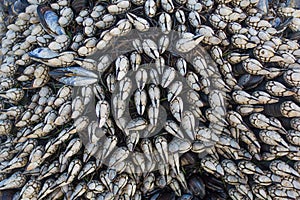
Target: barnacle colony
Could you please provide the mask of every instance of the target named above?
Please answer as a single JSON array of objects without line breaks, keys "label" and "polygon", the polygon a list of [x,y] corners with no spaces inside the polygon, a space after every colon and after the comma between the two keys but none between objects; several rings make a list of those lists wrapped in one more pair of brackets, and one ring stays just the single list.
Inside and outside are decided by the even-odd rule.
[{"label": "barnacle colony", "polygon": [[0,94],[0,197],[19,199],[268,199],[298,199],[300,194],[299,180],[300,176],[300,114],[299,99],[300,73],[299,56],[300,6],[298,1],[236,0],[160,0],[123,0],[106,2],[83,0],[63,0],[55,1],[33,0],[1,1],[0,35],[1,39]]}]

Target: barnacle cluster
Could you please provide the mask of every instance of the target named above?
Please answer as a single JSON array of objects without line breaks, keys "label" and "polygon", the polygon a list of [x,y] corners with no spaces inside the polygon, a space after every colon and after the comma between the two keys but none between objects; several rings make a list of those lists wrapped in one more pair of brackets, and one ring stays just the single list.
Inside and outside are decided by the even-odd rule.
[{"label": "barnacle cluster", "polygon": [[151,199],[163,200],[168,199],[246,199],[300,199],[300,0],[111,0],[107,1],[85,0],[60,0],[56,1],[38,0],[5,0],[0,3],[0,176],[0,195],[1,199]]}]

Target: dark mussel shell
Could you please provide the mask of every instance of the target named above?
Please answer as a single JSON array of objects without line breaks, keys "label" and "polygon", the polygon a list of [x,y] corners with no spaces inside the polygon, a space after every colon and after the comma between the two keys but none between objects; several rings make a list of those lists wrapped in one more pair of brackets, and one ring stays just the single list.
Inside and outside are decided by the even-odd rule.
[{"label": "dark mussel shell", "polygon": [[222,181],[222,180],[210,175],[206,173],[205,173],[200,177],[202,177],[205,183],[206,189],[207,194],[205,199],[227,199],[227,195],[225,186]]},{"label": "dark mussel shell", "polygon": [[258,5],[257,3],[257,7],[261,12],[262,10],[263,14],[267,14],[269,9],[269,2],[268,1],[270,0],[259,0]]},{"label": "dark mussel shell", "polygon": [[86,0],[72,0],[71,3],[71,7],[76,14],[77,14],[82,10],[86,9],[87,8],[91,8],[92,6],[92,1]]},{"label": "dark mussel shell", "polygon": [[260,84],[264,79],[264,76],[259,76],[247,74],[245,74],[241,76],[238,81],[238,85],[242,87],[245,90],[253,89],[254,88]]},{"label": "dark mussel shell", "polygon": [[228,195],[225,193],[219,194],[221,193],[213,193],[209,192],[205,197],[204,200],[223,200],[228,199]]},{"label": "dark mussel shell", "polygon": [[288,26],[292,21],[292,19],[294,18],[290,17],[288,18],[284,21],[282,21],[278,26],[277,24],[276,30],[280,32],[283,32]]},{"label": "dark mussel shell", "polygon": [[98,78],[97,74],[96,74],[91,71],[85,69],[78,66],[75,66],[71,67],[57,68],[49,72],[49,75],[53,78],[60,82],[61,82],[67,85],[76,86],[84,86],[96,83],[98,80]]},{"label": "dark mussel shell", "polygon": [[183,195],[177,198],[177,200],[193,200],[194,198],[192,194],[183,194]]},{"label": "dark mussel shell", "polygon": [[150,198],[147,199],[151,200],[175,200],[176,198],[175,199],[175,195],[174,191],[170,190],[164,189],[163,190],[159,190],[154,193]]},{"label": "dark mussel shell", "polygon": [[183,194],[183,195],[177,198],[177,200],[202,200],[202,198],[194,196],[195,195],[189,194]]},{"label": "dark mussel shell", "polygon": [[3,200],[12,200],[14,196],[14,194],[17,192],[13,190],[6,190],[4,191],[0,191],[0,199]]},{"label": "dark mussel shell", "polygon": [[20,13],[25,12],[26,7],[28,7],[30,5],[27,0],[17,0],[12,6],[12,10],[15,14],[19,14]]},{"label": "dark mussel shell", "polygon": [[277,17],[272,20],[271,21],[272,26],[275,28],[279,27],[282,22],[282,21],[283,20],[278,17]]},{"label": "dark mussel shell", "polygon": [[264,114],[274,117],[281,117],[283,116],[281,112],[280,105],[281,107],[281,103],[277,103],[275,104],[268,104],[264,105]]},{"label": "dark mussel shell", "polygon": [[79,66],[73,66],[71,67],[57,68],[51,71],[52,73],[53,71],[53,75],[55,74],[59,75],[72,77],[73,76],[81,76],[93,78],[97,79],[98,78],[97,74],[96,74],[93,72]]},{"label": "dark mussel shell", "polygon": [[49,48],[43,47],[39,47],[41,48],[37,48],[28,53],[30,57],[38,59],[45,60],[55,58],[59,56],[60,55],[56,52],[51,51]]},{"label": "dark mussel shell", "polygon": [[205,183],[207,189],[208,189],[215,192],[225,192],[226,194],[225,190],[224,185],[222,181],[222,180],[210,175],[205,173],[202,177]]},{"label": "dark mussel shell", "polygon": [[240,75],[248,73],[247,72],[244,68],[242,64],[240,64],[242,63],[238,64],[232,67],[232,68],[234,75]]},{"label": "dark mussel shell", "polygon": [[187,182],[188,186],[188,187],[190,191],[193,195],[202,199],[203,198],[204,198],[206,193],[205,188],[205,183],[203,181],[198,175],[194,174],[194,175],[192,174],[188,180]]},{"label": "dark mussel shell", "polygon": [[37,12],[39,20],[42,26],[50,35],[54,35],[54,36],[58,35],[62,35],[66,34],[64,29],[58,25],[58,15],[49,7],[45,5],[39,5],[37,8]]},{"label": "dark mussel shell", "polygon": [[300,38],[300,31],[293,33],[290,34],[290,39],[293,40],[299,40]]},{"label": "dark mussel shell", "polygon": [[186,166],[193,165],[197,162],[199,162],[199,159],[197,154],[192,152],[188,152],[180,156],[180,165],[182,166]]},{"label": "dark mussel shell", "polygon": [[291,129],[292,128],[291,123],[291,119],[289,118],[284,117],[280,117],[280,119],[279,119],[282,124],[282,126],[286,129]]}]

